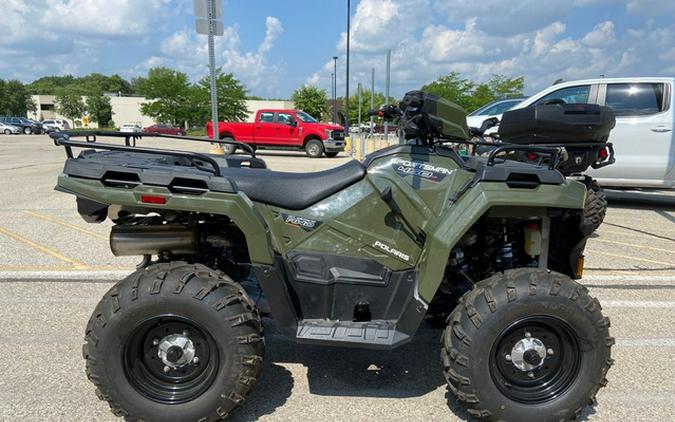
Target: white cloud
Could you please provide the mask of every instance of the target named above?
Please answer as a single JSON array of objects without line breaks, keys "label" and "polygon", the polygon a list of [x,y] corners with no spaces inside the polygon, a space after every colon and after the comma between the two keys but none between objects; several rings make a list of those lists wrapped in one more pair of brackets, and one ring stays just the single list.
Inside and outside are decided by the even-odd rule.
[{"label": "white cloud", "polygon": [[672,0],[630,0],[626,2],[626,10],[630,13],[648,16],[657,16],[675,12],[675,2]]},{"label": "white cloud", "polygon": [[266,53],[272,49],[274,41],[283,33],[283,27],[279,19],[275,17],[268,16],[266,19],[266,33],[265,37],[263,41],[260,45],[258,49],[259,53]]},{"label": "white cloud", "polygon": [[572,0],[567,1],[555,0],[523,0],[507,2],[500,0],[484,0],[478,1],[456,0],[436,0],[435,8],[445,14],[450,22],[463,22],[467,19],[475,19],[476,27],[485,33],[507,35],[528,32],[546,27],[553,22],[564,19],[574,5]]},{"label": "white cloud", "polygon": [[[268,95],[278,95],[278,79],[283,73],[283,63],[269,63],[268,54],[272,49],[275,41],[283,34],[283,25],[277,17],[267,17],[265,23],[265,37],[255,51],[242,51],[240,45],[239,29],[237,25],[224,28],[224,37],[216,37],[216,59],[217,65],[222,67],[225,72],[232,72],[250,88]],[[197,34],[190,30],[181,30],[173,33],[160,42],[160,56],[153,56],[145,60],[130,73],[134,75],[144,75],[150,67],[167,66],[185,72],[194,80],[201,78],[208,73],[208,49],[206,36]]]},{"label": "white cloud", "polygon": [[[524,1],[505,5],[505,1],[489,0],[478,2],[448,0],[436,1],[436,10],[445,13],[447,21],[407,19],[406,13],[414,8],[405,0],[361,0],[353,21],[372,26],[352,35],[352,88],[359,82],[369,85],[371,68],[376,68],[377,90],[383,90],[384,68],[384,50],[392,47],[392,94],[398,96],[407,90],[418,88],[442,75],[456,70],[472,80],[485,81],[493,74],[503,74],[511,77],[526,76],[526,92],[533,93],[549,85],[558,78],[569,80],[593,77],[603,74],[607,76],[642,75],[664,75],[675,66],[675,25],[661,27],[653,21],[632,23],[639,29],[624,29],[620,33],[612,20],[599,20],[585,31],[578,24],[571,31],[565,23],[567,14],[573,6],[582,7],[590,4],[611,3],[620,4],[617,0]],[[329,88],[332,61],[310,74],[306,82]],[[344,35],[336,45],[340,60],[344,64]],[[338,91],[344,92],[343,71],[338,71]],[[379,20],[371,16],[381,11]],[[622,3],[618,10],[626,10]]]},{"label": "white cloud", "polygon": [[[396,0],[361,0],[358,5],[352,21],[350,47],[354,52],[365,51],[383,51],[396,45],[408,37],[419,28],[428,24],[430,17],[430,5],[429,0],[408,0],[404,1]],[[342,33],[340,39],[339,46],[342,50],[346,44],[346,33]]]},{"label": "white cloud", "polygon": [[612,21],[604,21],[604,22],[597,24],[592,31],[588,33],[583,37],[582,42],[589,47],[600,48],[610,46],[615,40],[614,25]]},{"label": "white cloud", "polygon": [[75,33],[104,36],[133,37],[151,32],[157,29],[157,23],[162,21],[164,7],[171,2],[167,0],[145,0],[141,1],[133,0],[50,0],[33,18],[38,15],[41,26],[53,31],[63,31],[67,33]]},{"label": "white cloud", "polygon": [[[2,0],[2,23],[0,27],[0,69],[3,77],[27,80],[51,74],[96,70],[101,58],[114,49],[146,48],[150,38],[165,26],[156,22],[169,22],[175,19],[175,4],[183,4],[184,0]],[[136,45],[129,45],[132,39]]]}]

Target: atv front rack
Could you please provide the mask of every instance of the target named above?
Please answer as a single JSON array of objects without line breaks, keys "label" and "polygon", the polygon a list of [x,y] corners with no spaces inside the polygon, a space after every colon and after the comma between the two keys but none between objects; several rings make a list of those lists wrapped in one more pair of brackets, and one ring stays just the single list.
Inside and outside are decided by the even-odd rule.
[{"label": "atv front rack", "polygon": [[[136,145],[138,140],[144,137],[153,137],[175,139],[188,141],[213,143],[214,141],[207,138],[147,133],[129,133],[114,131],[60,131],[51,133],[50,136],[56,146],[63,146],[68,158],[74,158],[72,147],[100,149],[114,151],[132,152],[159,155],[166,155],[185,158],[190,160],[196,168],[213,173],[216,176],[221,176],[221,170],[217,161],[208,154],[180,150],[140,147]],[[248,144],[239,142],[219,140],[214,142],[220,144],[234,144],[255,158],[255,150]],[[97,136],[124,138],[124,145],[97,142]],[[84,138],[86,141],[75,141],[70,138]],[[201,163],[207,163],[211,168],[205,168]]]}]

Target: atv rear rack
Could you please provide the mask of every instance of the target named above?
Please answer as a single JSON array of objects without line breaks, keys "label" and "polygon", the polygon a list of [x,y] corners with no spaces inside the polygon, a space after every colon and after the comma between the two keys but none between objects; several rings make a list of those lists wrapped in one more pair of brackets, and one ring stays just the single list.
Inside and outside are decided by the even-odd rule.
[{"label": "atv rear rack", "polygon": [[471,155],[476,156],[478,147],[486,147],[490,151],[486,165],[490,167],[500,163],[496,161],[498,154],[509,152],[525,151],[526,152],[535,152],[550,156],[549,165],[549,170],[555,170],[564,155],[563,148],[557,145],[548,146],[540,146],[494,143],[481,141],[465,140],[443,139],[443,143],[462,144],[471,145]]},{"label": "atv rear rack", "polygon": [[549,169],[554,169],[565,161],[565,151],[571,151],[576,148],[587,148],[600,149],[605,148],[607,151],[607,157],[601,161],[596,161],[591,164],[591,168],[598,169],[615,163],[615,151],[611,142],[571,142],[555,144],[517,144],[500,141],[498,142],[493,142],[466,140],[456,140],[444,139],[443,142],[458,144],[465,144],[471,146],[470,154],[475,156],[479,147],[487,148],[482,153],[489,152],[488,161],[487,165],[492,166],[496,164],[495,160],[498,154],[506,152],[534,152],[550,156],[549,165]]},{"label": "atv rear rack", "polygon": [[[100,149],[114,151],[134,152],[158,155],[168,155],[186,158],[192,161],[193,165],[198,169],[210,172],[219,177],[222,176],[220,166],[216,160],[207,154],[188,151],[154,148],[139,147],[136,145],[138,140],[144,137],[154,137],[176,139],[188,141],[214,143],[211,139],[199,137],[180,136],[150,133],[129,133],[114,131],[62,131],[50,133],[50,136],[56,146],[63,146],[68,158],[75,158],[72,149],[74,147]],[[219,140],[215,142],[219,144],[233,144],[239,146],[253,158],[256,158],[254,149],[248,144],[239,142]],[[125,139],[124,145],[97,142],[97,136],[115,137]],[[199,162],[210,164],[211,169],[204,168]],[[75,141],[70,138],[84,138],[86,141]]]}]

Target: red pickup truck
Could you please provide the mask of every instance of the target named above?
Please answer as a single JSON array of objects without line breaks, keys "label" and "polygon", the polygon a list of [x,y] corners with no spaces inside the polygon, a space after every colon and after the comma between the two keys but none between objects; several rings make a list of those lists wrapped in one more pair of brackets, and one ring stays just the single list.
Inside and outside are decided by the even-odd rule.
[{"label": "red pickup truck", "polygon": [[[254,123],[240,123],[218,122],[218,138],[229,141],[244,142],[256,148],[275,149],[303,149],[309,157],[314,158],[320,157],[324,154],[329,157],[334,157],[345,148],[344,131],[343,127],[336,125],[321,123],[308,114],[299,110],[266,109],[257,111]],[[226,145],[224,147],[226,154],[234,153],[237,147],[233,145]],[[209,138],[213,133],[212,122],[207,122],[206,129]]]}]

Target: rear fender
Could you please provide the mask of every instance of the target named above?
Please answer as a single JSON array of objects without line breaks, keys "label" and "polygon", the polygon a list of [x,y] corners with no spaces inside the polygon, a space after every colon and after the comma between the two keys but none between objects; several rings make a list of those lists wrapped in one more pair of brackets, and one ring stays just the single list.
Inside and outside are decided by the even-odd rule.
[{"label": "rear fender", "polygon": [[480,183],[468,191],[455,203],[445,210],[437,225],[427,229],[428,236],[427,241],[418,265],[420,277],[418,289],[419,296],[428,303],[432,300],[442,280],[450,252],[455,245],[470,228],[491,208],[496,206],[557,208],[572,209],[583,209],[586,190],[584,184],[571,180],[566,180],[563,185],[541,185],[534,189],[527,189],[509,188],[505,183]]},{"label": "rear fender", "polygon": [[[270,265],[274,264],[274,256],[270,237],[269,228],[248,197],[241,192],[229,193],[209,191],[199,195],[189,195],[172,193],[166,187],[142,185],[137,186],[132,189],[112,188],[104,186],[100,181],[96,180],[72,177],[61,173],[58,179],[57,189],[103,204],[114,204],[132,208],[143,208],[149,211],[158,210],[171,210],[223,215],[231,219],[243,233],[246,239],[249,255],[252,263]],[[141,202],[141,195],[158,195],[166,198],[166,203],[162,205],[149,205]]]}]

